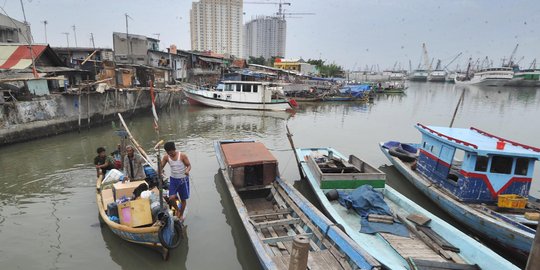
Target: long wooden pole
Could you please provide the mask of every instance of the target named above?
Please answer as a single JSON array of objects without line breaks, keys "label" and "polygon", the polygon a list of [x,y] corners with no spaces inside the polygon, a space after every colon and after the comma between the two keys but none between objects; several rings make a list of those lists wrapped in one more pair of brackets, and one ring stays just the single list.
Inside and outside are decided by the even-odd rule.
[{"label": "long wooden pole", "polygon": [[450,124],[449,127],[452,127],[457,113],[459,107],[461,102],[462,102],[463,98],[464,98],[465,88],[463,88],[463,90],[458,101],[457,105],[456,105],[454,113]]},{"label": "long wooden pole", "polygon": [[537,228],[535,236],[531,250],[529,256],[525,270],[533,270],[540,269],[540,229],[538,228]]},{"label": "long wooden pole", "polygon": [[302,179],[305,178],[304,174],[302,170],[299,158],[296,153],[296,149],[292,138],[293,135],[290,132],[290,131],[287,124],[286,127],[287,133],[287,137],[291,146],[292,150],[296,160],[298,169],[299,170],[299,174]]},{"label": "long wooden pole", "polygon": [[130,140],[134,145],[141,155],[145,161],[149,164],[155,169],[158,168],[155,166],[157,165],[152,162],[147,154],[137,141],[135,139],[132,135],[123,118],[121,114],[119,112],[118,115],[122,125],[126,131]]}]

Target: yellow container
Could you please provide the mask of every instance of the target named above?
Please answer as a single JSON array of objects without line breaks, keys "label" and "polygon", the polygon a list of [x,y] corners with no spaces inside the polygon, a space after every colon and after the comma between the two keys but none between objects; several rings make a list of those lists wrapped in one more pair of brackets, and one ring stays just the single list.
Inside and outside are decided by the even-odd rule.
[{"label": "yellow container", "polygon": [[152,217],[150,207],[150,203],[149,199],[141,199],[126,202],[118,205],[119,219],[121,224],[131,227],[138,227],[152,224]]},{"label": "yellow container", "polygon": [[505,208],[525,208],[528,201],[528,199],[524,197],[520,196],[516,194],[506,194],[502,195],[498,195],[498,207]]}]

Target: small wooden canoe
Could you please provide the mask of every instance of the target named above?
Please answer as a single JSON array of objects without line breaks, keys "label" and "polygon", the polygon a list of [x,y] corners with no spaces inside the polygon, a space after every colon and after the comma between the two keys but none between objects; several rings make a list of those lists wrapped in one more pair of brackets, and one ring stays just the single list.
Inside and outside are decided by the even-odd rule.
[{"label": "small wooden canoe", "polygon": [[[385,184],[385,175],[381,171],[353,155],[348,158],[332,148],[297,148],[295,152],[297,156],[302,170],[318,199],[325,211],[337,224],[341,224],[348,235],[363,248],[388,269],[425,269],[418,266],[423,265],[439,266],[448,268],[428,268],[432,269],[517,269],[516,267],[489,249],[429,212]],[[340,191],[351,192],[358,186],[371,185],[383,195],[384,201],[393,213],[390,220],[404,224],[409,232],[409,238],[384,232],[368,233],[361,233],[361,217],[356,211],[347,209],[336,200],[329,201],[325,193],[335,189]],[[421,219],[424,226],[417,226],[412,220]],[[378,222],[386,222],[379,219]]]},{"label": "small wooden canoe", "polygon": [[98,208],[99,214],[104,223],[110,228],[112,232],[124,240],[149,247],[156,250],[161,253],[162,257],[166,260],[168,258],[169,250],[161,245],[158,233],[161,227],[157,223],[151,226],[145,227],[134,228],[111,221],[108,216],[103,205],[101,184],[102,180],[102,175],[97,179],[96,188],[96,201]]},{"label": "small wooden canoe", "polygon": [[276,160],[263,144],[250,141],[235,141],[216,141],[214,145],[217,158],[220,165],[220,170],[237,212],[248,235],[260,262],[264,269],[288,269],[293,250],[293,239],[298,236],[303,236],[309,238],[308,269],[380,269],[380,264],[362,249],[334,224],[312,205],[297,191],[289,184],[280,179]]}]

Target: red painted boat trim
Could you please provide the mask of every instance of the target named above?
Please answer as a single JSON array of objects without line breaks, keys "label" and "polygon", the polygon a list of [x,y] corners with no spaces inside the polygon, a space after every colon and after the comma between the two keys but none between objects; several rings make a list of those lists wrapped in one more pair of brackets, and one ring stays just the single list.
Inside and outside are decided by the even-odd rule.
[{"label": "red painted boat trim", "polygon": [[426,126],[419,123],[416,125],[440,137],[445,138],[451,141],[455,141],[457,143],[472,147],[476,149],[478,149],[478,146],[474,144],[457,139],[438,132]]},{"label": "red painted boat trim", "polygon": [[420,149],[420,152],[430,158],[436,161],[437,163],[442,165],[448,168],[452,167],[449,164],[442,160],[430,153],[422,149]]},{"label": "red painted boat trim", "polygon": [[461,174],[466,177],[479,178],[483,180],[490,191],[491,194],[493,198],[497,198],[497,196],[505,191],[512,183],[517,182],[530,183],[532,182],[532,178],[522,177],[517,177],[515,176],[510,179],[498,192],[496,192],[491,184],[487,175],[478,173],[471,172],[467,172],[463,170],[459,170]]},{"label": "red painted boat trim", "polygon": [[537,152],[540,152],[540,148],[535,147],[523,144],[497,136],[484,131],[478,129],[474,127],[469,128],[485,136],[498,139],[498,140],[506,142],[511,144],[515,146],[519,146],[524,148],[530,150]]},{"label": "red painted boat trim", "polygon": [[[532,178],[524,177],[519,177],[515,176],[510,179],[500,190],[496,192],[493,187],[487,175],[473,172],[468,172],[460,169],[460,173],[465,177],[470,178],[478,178],[482,180],[486,185],[490,192],[492,197],[496,199],[498,195],[502,193],[513,183],[517,182],[530,183],[532,182]],[[446,167],[450,169],[450,165],[428,152],[420,148],[420,152],[429,158]]]}]

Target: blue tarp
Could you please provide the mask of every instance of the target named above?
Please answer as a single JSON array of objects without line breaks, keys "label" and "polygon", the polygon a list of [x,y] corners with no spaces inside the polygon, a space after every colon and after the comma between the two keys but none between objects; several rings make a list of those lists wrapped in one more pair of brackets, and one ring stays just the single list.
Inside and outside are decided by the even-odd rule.
[{"label": "blue tarp", "polygon": [[371,90],[371,86],[366,84],[361,84],[363,85],[347,85],[340,89],[340,92],[344,94],[350,94],[356,97],[363,96],[365,92]]},{"label": "blue tarp", "polygon": [[414,146],[410,144],[401,143],[397,141],[388,141],[383,144],[383,147],[387,149],[392,149],[390,148],[398,147],[404,150],[413,154],[416,154],[418,149]]},{"label": "blue tarp", "polygon": [[408,237],[409,233],[406,226],[396,221],[392,224],[373,222],[369,222],[367,218],[369,214],[386,215],[393,216],[393,213],[384,200],[382,194],[374,190],[372,186],[368,185],[363,185],[348,194],[344,192],[339,192],[339,203],[349,209],[354,209],[361,217],[360,221],[361,225],[360,233],[367,233],[371,234],[379,232],[385,232],[401,236]]}]

